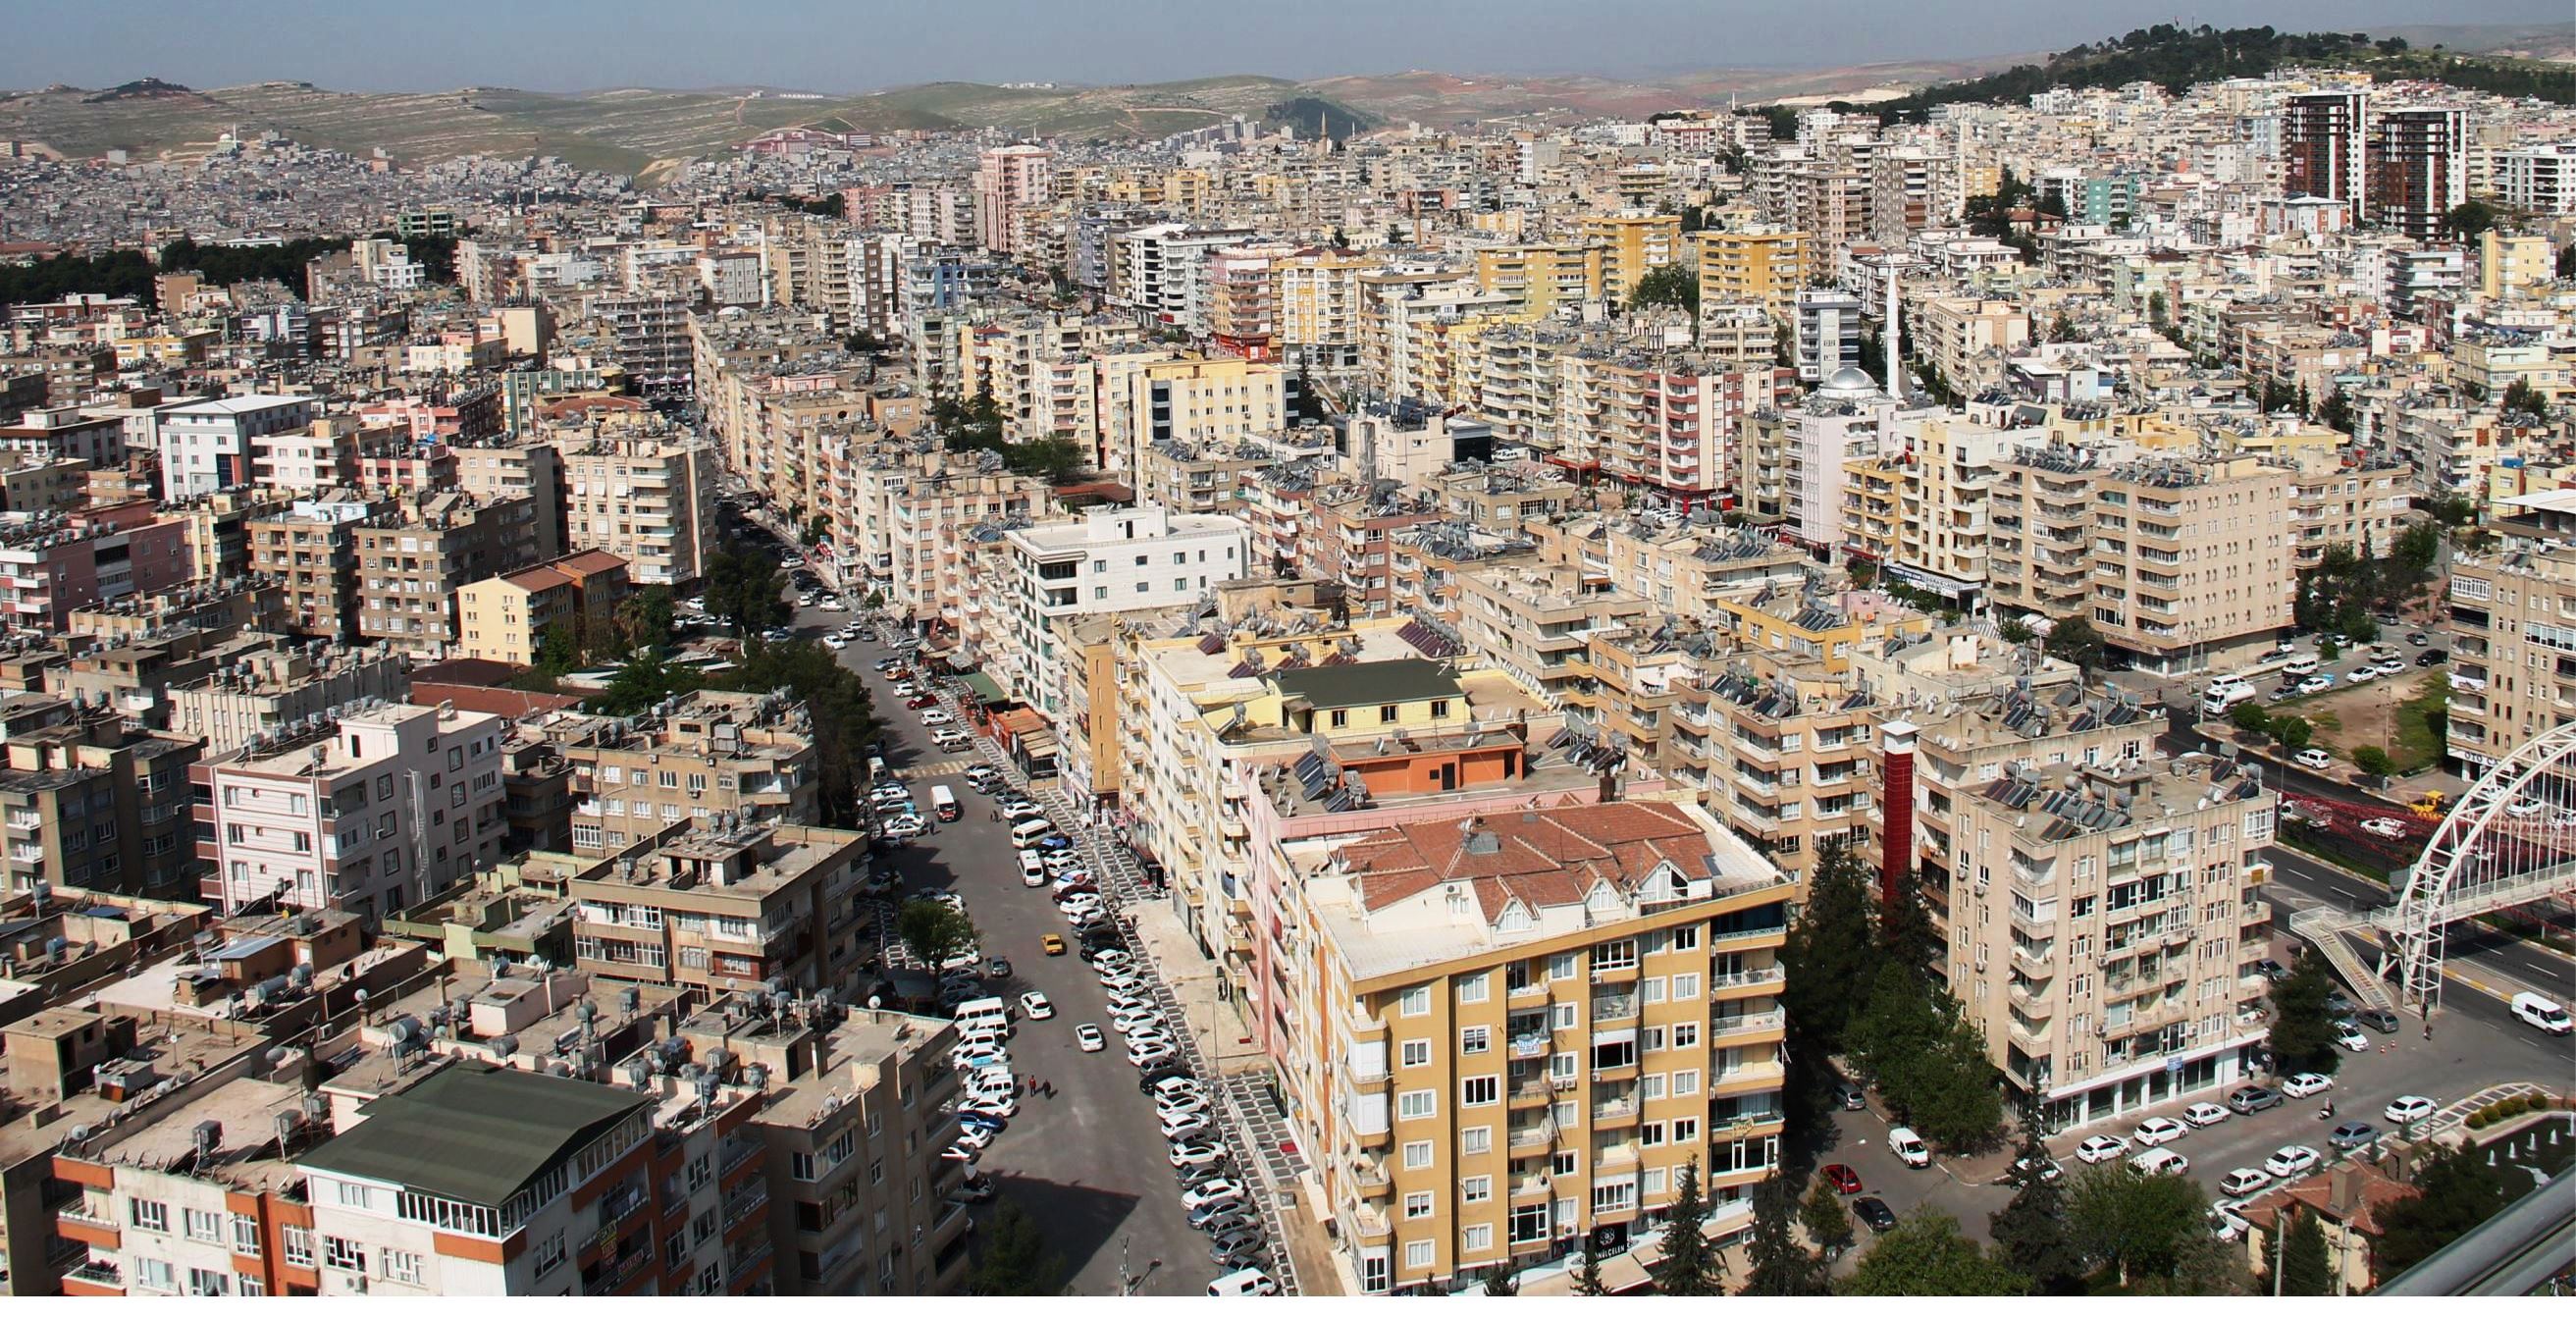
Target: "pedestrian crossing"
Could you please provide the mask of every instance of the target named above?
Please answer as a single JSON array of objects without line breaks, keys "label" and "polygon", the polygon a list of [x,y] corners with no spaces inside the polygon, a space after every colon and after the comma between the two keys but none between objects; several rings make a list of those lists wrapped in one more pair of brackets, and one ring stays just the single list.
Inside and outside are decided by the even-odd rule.
[{"label": "pedestrian crossing", "polygon": [[960,774],[981,760],[975,757],[960,756],[930,762],[910,765],[892,770],[892,776],[901,780],[916,780]]}]

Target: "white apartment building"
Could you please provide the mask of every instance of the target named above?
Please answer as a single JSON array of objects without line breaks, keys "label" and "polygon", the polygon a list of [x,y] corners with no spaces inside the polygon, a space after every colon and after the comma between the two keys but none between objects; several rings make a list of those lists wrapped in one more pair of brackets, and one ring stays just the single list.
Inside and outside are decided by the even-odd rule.
[{"label": "white apartment building", "polygon": [[252,439],[309,427],[318,411],[317,400],[308,396],[249,394],[169,408],[160,412],[156,428],[164,499],[179,499],[252,484]]},{"label": "white apartment building", "polygon": [[1079,521],[1058,522],[1012,530],[1004,539],[1011,566],[1008,624],[992,631],[1003,642],[993,677],[1054,720],[1066,716],[1064,661],[1051,625],[1057,618],[1163,607],[1195,601],[1221,583],[1247,574],[1249,528],[1233,517],[1171,513],[1156,505],[1133,508],[1093,508]]},{"label": "white apartment building", "polygon": [[713,548],[718,457],[712,444],[698,439],[613,438],[564,447],[562,458],[566,492],[566,539],[569,550],[603,549],[627,560],[634,585],[681,586],[699,579]]},{"label": "white apartment building", "polygon": [[271,897],[287,908],[346,910],[372,920],[443,890],[499,859],[507,821],[500,775],[504,719],[488,714],[393,704],[277,739],[258,735],[238,750],[203,760],[191,768],[192,781],[207,789],[198,808],[212,838],[198,842],[201,857],[215,864],[205,890],[228,912]]}]

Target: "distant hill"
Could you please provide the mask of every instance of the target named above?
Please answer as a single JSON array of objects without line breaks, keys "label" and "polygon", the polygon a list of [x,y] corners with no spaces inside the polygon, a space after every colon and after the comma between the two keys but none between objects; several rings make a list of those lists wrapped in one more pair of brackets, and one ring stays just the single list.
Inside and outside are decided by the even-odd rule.
[{"label": "distant hill", "polygon": [[1294,127],[1307,139],[1312,139],[1320,126],[1323,135],[1334,141],[1343,141],[1355,134],[1377,126],[1375,117],[1361,114],[1333,101],[1313,96],[1301,96],[1265,107],[1261,120],[1267,128]]},{"label": "distant hill", "polygon": [[2507,96],[2534,96],[2563,103],[2576,102],[2576,66],[2507,56],[2473,55],[2416,46],[2402,36],[2373,37],[2366,32],[2290,34],[2263,27],[2224,30],[2160,24],[2117,38],[2060,51],[2041,64],[2023,64],[1982,77],[1942,84],[1870,106],[1885,119],[1918,118],[1936,105],[1996,101],[2012,103],[2054,88],[2106,88],[2145,80],[2178,92],[2196,83],[2239,77],[2259,77],[2291,63],[2362,69],[2381,79],[2428,79]]}]

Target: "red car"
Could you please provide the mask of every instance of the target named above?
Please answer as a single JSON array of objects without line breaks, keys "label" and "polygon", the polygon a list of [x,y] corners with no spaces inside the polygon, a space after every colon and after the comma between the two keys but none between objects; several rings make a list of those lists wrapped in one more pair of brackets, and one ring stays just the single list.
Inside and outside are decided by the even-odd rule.
[{"label": "red car", "polygon": [[1863,1190],[1862,1180],[1849,1165],[1835,1163],[1822,1167],[1822,1173],[1827,1182],[1831,1184],[1837,1193],[1843,1195],[1857,1194]]},{"label": "red car", "polygon": [[930,707],[938,703],[937,697],[929,694],[923,694],[912,697],[905,702],[905,708],[917,710]]}]

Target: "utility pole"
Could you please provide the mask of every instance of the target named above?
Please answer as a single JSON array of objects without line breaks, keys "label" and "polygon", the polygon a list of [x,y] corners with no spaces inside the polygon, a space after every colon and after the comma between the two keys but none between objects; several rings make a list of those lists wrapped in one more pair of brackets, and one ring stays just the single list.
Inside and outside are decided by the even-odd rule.
[{"label": "utility pole", "polygon": [[1130,1267],[1129,1256],[1132,1236],[1122,1236],[1120,1244],[1119,1275],[1119,1292],[1121,1297],[1133,1297],[1139,1278],[1134,1275]]}]

